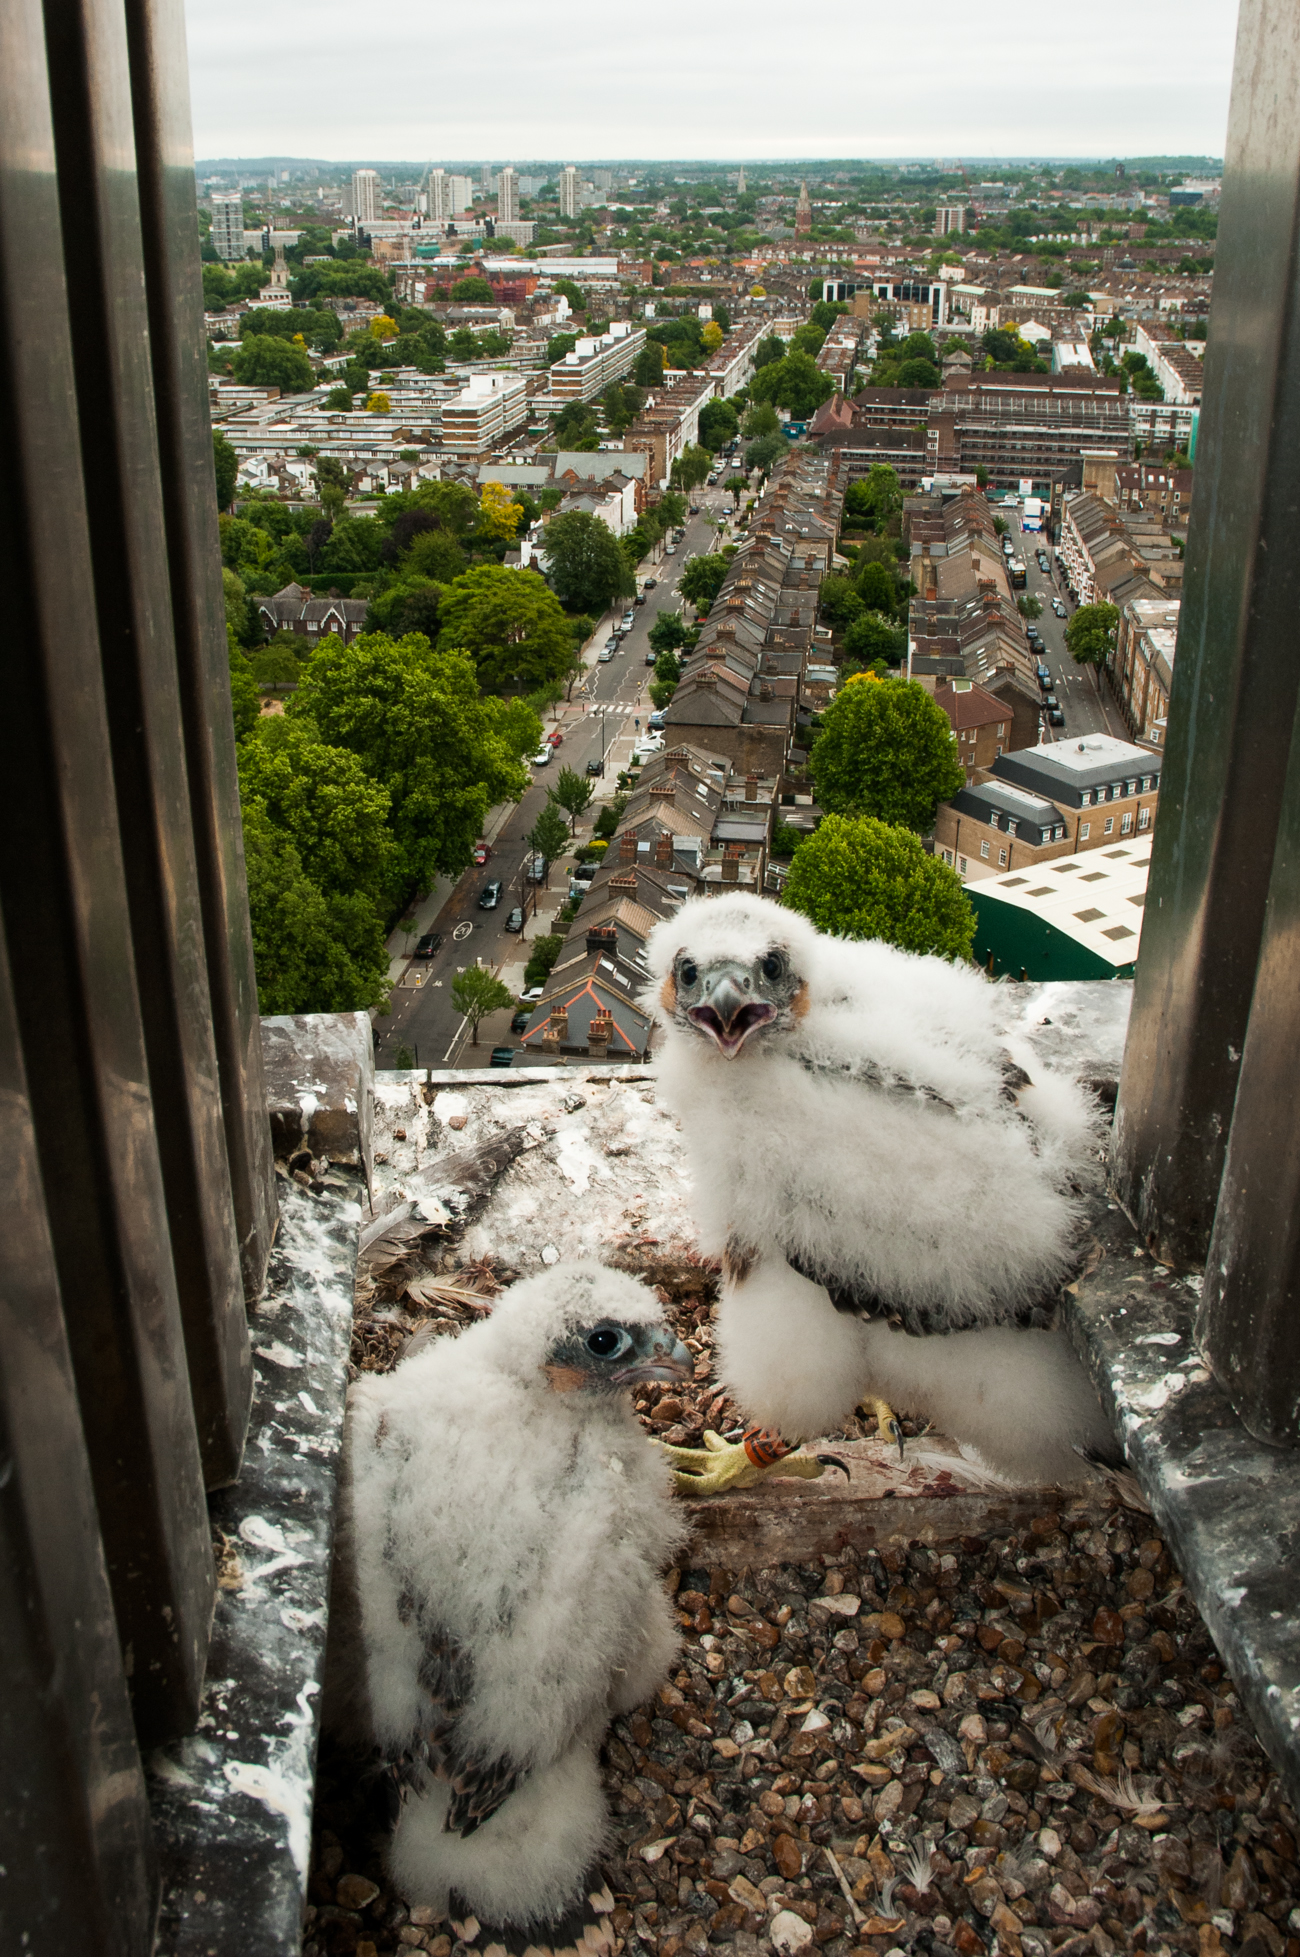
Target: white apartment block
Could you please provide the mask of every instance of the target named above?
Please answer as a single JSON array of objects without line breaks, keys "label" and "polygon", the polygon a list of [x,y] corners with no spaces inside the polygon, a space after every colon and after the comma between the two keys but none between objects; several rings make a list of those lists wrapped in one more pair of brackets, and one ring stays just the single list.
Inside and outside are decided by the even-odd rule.
[{"label": "white apartment block", "polygon": [[947,235],[965,232],[966,226],[966,206],[958,204],[942,205],[937,208],[934,226],[934,235]]},{"label": "white apartment block", "polygon": [[512,166],[506,166],[499,175],[497,181],[498,219],[510,224],[519,220],[519,197],[518,176]]},{"label": "white apartment block", "polygon": [[215,193],[211,199],[211,240],[219,258],[223,260],[242,260],[245,256],[245,237],[242,193]]},{"label": "white apartment block", "polygon": [[460,452],[485,453],[496,443],[524,422],[527,412],[527,383],[519,373],[474,374],[459,395],[443,404],[440,439],[443,447]]},{"label": "white apartment block", "polygon": [[568,165],[561,170],[559,178],[559,215],[569,219],[575,219],[578,211],[579,182],[576,166]]},{"label": "white apartment block", "polygon": [[378,218],[380,181],[379,174],[370,168],[355,171],[352,178],[352,215],[358,224],[370,224]]},{"label": "white apartment block", "polygon": [[595,398],[612,382],[621,379],[630,372],[646,339],[644,329],[632,326],[629,322],[616,321],[602,337],[583,337],[578,340],[575,349],[550,368],[551,393],[557,400],[586,402]]}]

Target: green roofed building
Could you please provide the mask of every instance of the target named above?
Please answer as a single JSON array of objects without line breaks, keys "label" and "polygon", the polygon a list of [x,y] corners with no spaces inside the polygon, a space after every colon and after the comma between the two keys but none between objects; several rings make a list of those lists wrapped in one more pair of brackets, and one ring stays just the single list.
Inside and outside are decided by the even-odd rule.
[{"label": "green roofed building", "polygon": [[993,975],[1040,980],[1085,980],[1133,977],[1137,961],[1151,849],[1149,834],[1131,842],[1063,857],[1038,866],[968,883],[965,891],[976,913],[974,958]]}]

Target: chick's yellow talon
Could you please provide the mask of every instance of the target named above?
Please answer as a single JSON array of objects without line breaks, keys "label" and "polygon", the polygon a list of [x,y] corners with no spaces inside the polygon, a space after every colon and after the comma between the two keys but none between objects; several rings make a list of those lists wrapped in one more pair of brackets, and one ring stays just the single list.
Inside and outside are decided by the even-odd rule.
[{"label": "chick's yellow talon", "polygon": [[813,1457],[791,1454],[762,1466],[756,1464],[743,1443],[728,1443],[713,1430],[704,1433],[704,1449],[690,1449],[662,1444],[674,1468],[674,1482],[679,1492],[693,1496],[719,1493],[731,1488],[747,1488],[772,1475],[818,1478],[824,1473],[824,1466]]}]

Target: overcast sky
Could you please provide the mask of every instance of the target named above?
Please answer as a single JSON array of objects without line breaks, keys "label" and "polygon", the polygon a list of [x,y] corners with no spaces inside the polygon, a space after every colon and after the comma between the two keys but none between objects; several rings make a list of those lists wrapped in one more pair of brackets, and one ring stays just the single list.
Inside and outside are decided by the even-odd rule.
[{"label": "overcast sky", "polygon": [[337,0],[188,0],[196,155],[504,161],[685,157],[689,158],[1222,154],[1237,0],[1090,0],[1089,6],[992,7],[967,0],[829,0],[794,6],[787,0],[659,0],[630,12],[566,0],[490,0],[469,8],[396,0],[372,11]]}]

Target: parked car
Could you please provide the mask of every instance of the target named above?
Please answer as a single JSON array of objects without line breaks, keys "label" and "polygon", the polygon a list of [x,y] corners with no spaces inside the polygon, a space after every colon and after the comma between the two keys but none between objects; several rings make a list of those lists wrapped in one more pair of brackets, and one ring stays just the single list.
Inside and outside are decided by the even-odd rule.
[{"label": "parked car", "polygon": [[576,866],[574,871],[572,881],[588,885],[595,880],[598,866],[593,863],[586,863]]},{"label": "parked car", "polygon": [[674,544],[670,544],[665,547],[665,555],[676,555],[676,547]]},{"label": "parked car", "polygon": [[689,514],[694,515],[698,514],[700,510],[700,505],[697,503],[691,503],[689,506]]},{"label": "parked car", "polygon": [[1058,707],[1050,711],[1048,717],[1050,724],[1055,727],[1063,727],[1065,724],[1065,717]]},{"label": "parked car", "polygon": [[535,853],[525,860],[525,872],[528,880],[534,883],[540,883],[544,881],[547,871],[547,859],[541,853]]},{"label": "parked car", "polygon": [[665,723],[665,716],[664,712],[660,710],[652,713],[649,717],[647,724],[650,729],[658,729],[663,727]]},{"label": "parked car", "polygon": [[1051,712],[1059,709],[1059,703],[1056,697],[1052,692],[1049,691],[1044,693],[1043,700],[1043,705]]},{"label": "parked car", "polygon": [[1059,598],[1054,598],[1052,602],[1052,609],[1057,616],[1063,619],[1066,615],[1066,608]]},{"label": "parked car", "polygon": [[534,1002],[542,996],[543,987],[539,985],[527,989],[520,995],[520,1005],[529,1002]]},{"label": "parked car", "polygon": [[492,853],[490,846],[484,842],[479,842],[474,846],[473,860],[476,865],[482,866],[490,860]]},{"label": "parked car", "polygon": [[522,933],[525,922],[523,908],[515,907],[509,914],[505,922],[504,928],[507,933],[516,934]]},{"label": "parked car", "polygon": [[440,948],[443,942],[442,934],[435,932],[429,932],[419,938],[415,947],[414,956],[418,958],[432,958]]},{"label": "parked car", "polygon": [[519,1008],[514,1015],[510,1023],[510,1032],[516,1036],[525,1032],[532,1018],[532,1009]]},{"label": "parked car", "polygon": [[622,616],[622,624],[629,629],[630,629],[635,622],[633,609],[629,605]]},{"label": "parked car", "polygon": [[647,650],[644,663],[648,667],[652,667],[656,664],[658,656],[652,647]]},{"label": "parked car", "polygon": [[656,587],[657,583],[657,579],[653,577],[647,577],[644,582],[643,590],[647,591]]},{"label": "parked car", "polygon": [[552,758],[553,750],[549,744],[544,744],[531,759],[531,765],[536,768],[548,766]]},{"label": "parked car", "polygon": [[598,656],[598,663],[609,663],[613,660],[617,646],[617,642],[611,642],[602,648]]},{"label": "parked car", "polygon": [[489,1065],[495,1068],[509,1068],[512,1064],[516,1049],[509,1046],[497,1046],[492,1049]]},{"label": "parked car", "polygon": [[558,727],[549,730],[545,736],[545,741],[554,749],[562,744],[564,737],[562,732]]},{"label": "parked car", "polygon": [[585,771],[588,776],[601,776],[604,772],[604,763],[599,757],[592,757],[587,761]]},{"label": "parked car", "polygon": [[485,886],[478,901],[478,908],[485,910],[497,909],[501,901],[503,886],[501,880],[492,880]]},{"label": "parked car", "polygon": [[639,592],[633,601],[635,606],[640,607],[645,606],[646,600],[644,592]]}]

